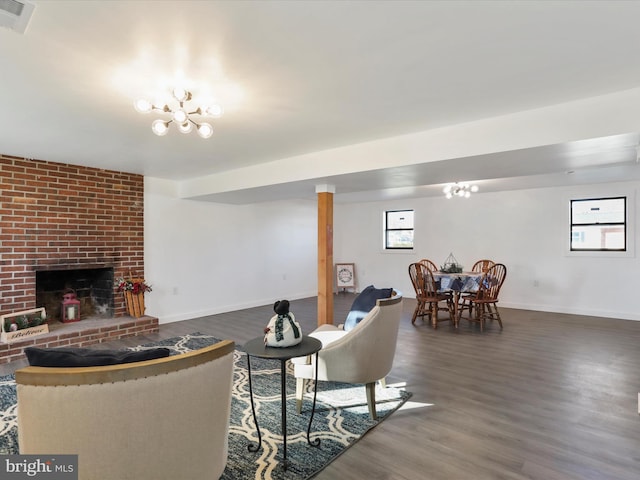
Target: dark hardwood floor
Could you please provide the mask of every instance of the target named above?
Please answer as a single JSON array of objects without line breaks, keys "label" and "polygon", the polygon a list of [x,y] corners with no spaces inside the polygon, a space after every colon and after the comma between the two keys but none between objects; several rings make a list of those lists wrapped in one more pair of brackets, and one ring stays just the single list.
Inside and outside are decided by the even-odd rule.
[{"label": "dark hardwood floor", "polygon": [[[403,385],[414,395],[404,408],[379,425],[317,476],[319,480],[377,479],[536,479],[607,480],[640,478],[640,417],[638,413],[638,394],[640,386],[640,322],[509,309],[501,309],[504,327],[501,332],[496,322],[490,323],[481,335],[478,326],[462,322],[458,332],[444,322],[436,331],[419,321],[412,327],[410,320],[416,302],[410,298],[405,301],[394,367],[386,382]],[[135,337],[100,346],[118,348],[197,331],[234,340],[239,345],[260,334],[272,314],[272,306],[261,307],[162,325],[158,334]],[[306,334],[316,327],[316,298],[292,301],[291,308]],[[344,319],[354,298],[351,293],[335,296],[335,320]],[[4,373],[22,365],[17,362],[3,367]]]}]

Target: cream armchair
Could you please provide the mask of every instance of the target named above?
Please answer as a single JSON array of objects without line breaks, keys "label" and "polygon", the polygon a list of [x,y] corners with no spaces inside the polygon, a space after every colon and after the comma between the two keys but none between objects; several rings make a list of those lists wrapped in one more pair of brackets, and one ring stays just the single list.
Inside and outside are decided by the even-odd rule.
[{"label": "cream armchair", "polygon": [[[375,402],[375,385],[378,380],[383,380],[392,368],[400,319],[402,312],[402,295],[394,291],[395,295],[387,299],[377,300],[376,305],[353,329],[347,332],[333,325],[323,325],[309,334],[320,340],[323,346],[318,355],[318,380],[365,384],[369,412],[373,420],[377,418]],[[315,379],[315,355],[293,359],[296,382],[296,406],[300,414],[306,379]]]},{"label": "cream armchair", "polygon": [[190,480],[217,479],[223,474],[227,460],[234,349],[233,341],[224,341],[202,349],[165,358],[111,366],[63,368],[30,366],[16,372],[19,446],[21,454],[78,454],[79,480]]}]

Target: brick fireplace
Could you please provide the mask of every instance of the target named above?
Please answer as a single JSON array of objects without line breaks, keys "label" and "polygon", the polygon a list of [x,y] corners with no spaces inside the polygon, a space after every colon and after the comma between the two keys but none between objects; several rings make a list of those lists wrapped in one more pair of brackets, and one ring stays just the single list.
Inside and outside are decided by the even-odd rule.
[{"label": "brick fireplace", "polygon": [[[39,307],[36,292],[36,277],[44,272],[108,269],[114,278],[132,275],[144,277],[144,180],[142,175],[0,155],[0,315]],[[109,313],[114,318],[126,316],[123,296],[112,291],[111,299],[107,300]]]},{"label": "brick fireplace", "polygon": [[98,268],[42,270],[36,271],[36,303],[38,307],[45,307],[49,319],[62,319],[61,304],[60,300],[66,292],[72,290],[80,302],[79,314],[81,319],[100,318],[113,318],[114,292],[114,277],[113,268],[109,266],[103,266]]}]

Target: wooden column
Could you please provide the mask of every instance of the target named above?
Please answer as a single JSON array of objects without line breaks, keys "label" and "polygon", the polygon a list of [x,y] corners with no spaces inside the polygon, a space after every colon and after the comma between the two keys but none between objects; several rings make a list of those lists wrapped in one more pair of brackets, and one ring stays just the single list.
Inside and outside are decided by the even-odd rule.
[{"label": "wooden column", "polygon": [[327,324],[333,324],[333,196],[334,192],[332,186],[323,185],[316,188],[318,207],[318,320],[318,325]]}]

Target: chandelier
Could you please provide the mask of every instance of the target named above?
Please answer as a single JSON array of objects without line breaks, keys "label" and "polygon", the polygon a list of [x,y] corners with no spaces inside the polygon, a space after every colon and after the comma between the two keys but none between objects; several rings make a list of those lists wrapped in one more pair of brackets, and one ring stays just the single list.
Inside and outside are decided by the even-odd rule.
[{"label": "chandelier", "polygon": [[161,119],[157,119],[152,122],[152,132],[159,136],[165,136],[169,129],[169,125],[174,121],[177,126],[178,130],[183,133],[190,133],[195,125],[197,133],[203,138],[210,138],[213,132],[213,126],[209,123],[200,121],[200,119],[194,120],[193,115],[201,117],[213,117],[218,118],[223,114],[223,110],[219,105],[213,104],[205,106],[199,106],[194,110],[190,111],[186,104],[192,100],[192,93],[182,88],[178,87],[172,90],[172,101],[175,105],[170,106],[168,102],[161,106],[157,106],[145,99],[139,99],[134,102],[134,106],[137,111],[141,113],[149,113],[155,109],[163,113],[171,114],[171,118],[167,120]]},{"label": "chandelier", "polygon": [[446,185],[443,190],[447,199],[449,199],[455,196],[466,198],[470,197],[472,192],[474,193],[479,190],[477,185],[471,185],[467,183],[459,183],[455,183]]}]

